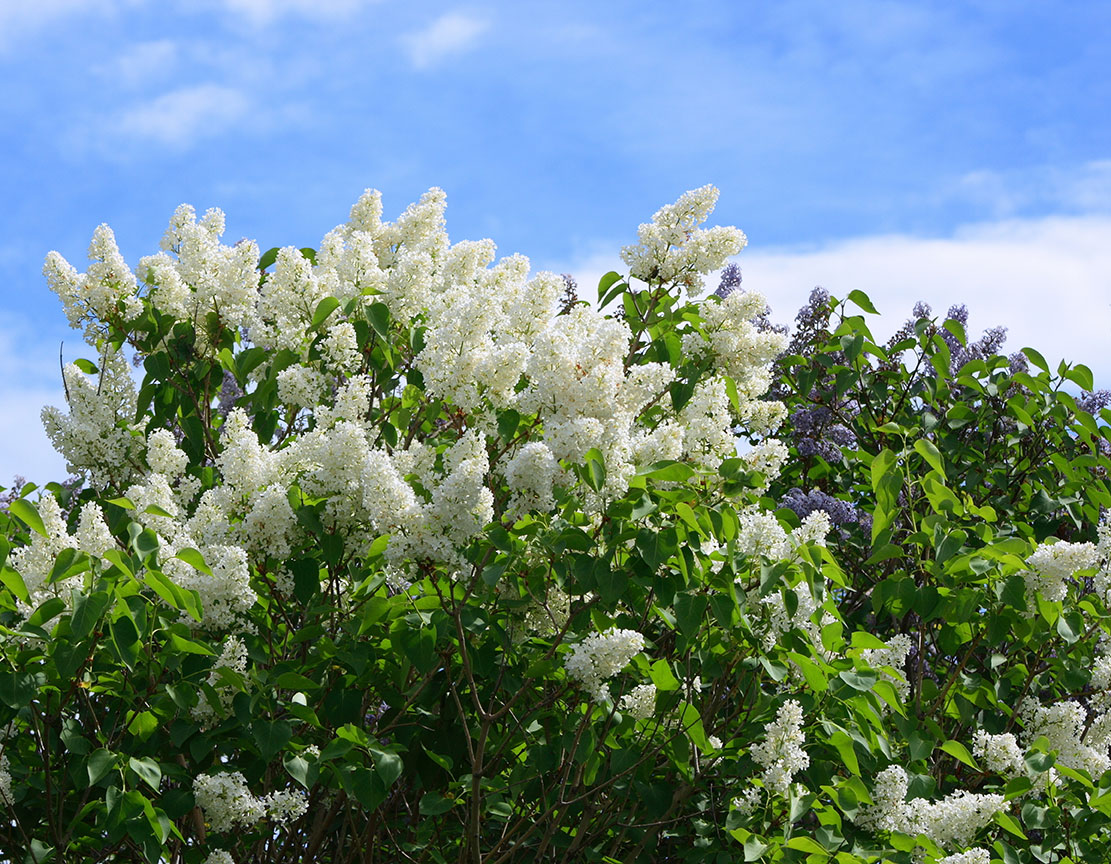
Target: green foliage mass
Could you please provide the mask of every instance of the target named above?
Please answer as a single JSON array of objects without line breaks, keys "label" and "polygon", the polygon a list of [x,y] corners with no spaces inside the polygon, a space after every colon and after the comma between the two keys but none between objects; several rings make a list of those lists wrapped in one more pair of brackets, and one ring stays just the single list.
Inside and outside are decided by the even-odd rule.
[{"label": "green foliage mass", "polygon": [[[746,429],[737,380],[683,342],[702,333],[706,306],[684,298],[674,282],[641,284],[609,273],[598,291],[631,332],[623,368],[667,364],[675,377],[639,417],[649,431],[678,416],[709,376],[720,375],[747,443],[713,467],[686,457],[638,465],[615,494],[610,456],[595,447],[564,463],[548,509],[514,510],[505,474],[486,472],[494,514],[450,559],[390,557],[391,536],[354,537],[329,496],[312,497],[292,475],[285,492],[297,526],[287,554],[251,553],[248,580],[254,599],[232,626],[211,626],[200,579],[219,570],[209,549],[172,546],[158,526],[179,514],[128,498],[128,484],[151,473],[142,449],[153,431],[171,430],[185,457],[191,500],[225,485],[222,395],[231,392],[261,445],[280,451],[317,430],[315,416],[283,400],[279,375],[299,363],[327,369],[326,322],[350,322],[372,395],[362,421],[384,454],[423,443],[442,477],[453,446],[476,428],[491,466],[544,433],[544,416],[508,408],[465,409],[430,392],[416,362],[428,336],[423,318],[401,316],[371,290],[349,299],[327,297],[307,310],[302,346],[274,351],[253,344],[216,311],[188,320],[160,312],[151,283],[140,285],[141,315],[102,316],[94,377],[114,350],[129,345],[144,365],[133,416],[116,421],[137,442],[125,481],[19,490],[0,517],[0,726],[4,731],[0,856],[9,861],[212,862],[374,861],[821,862],[1049,862],[1106,860],[1111,817],[1106,682],[1097,673],[1110,620],[1099,514],[1110,503],[1106,419],[1084,412],[1069,389],[1093,387],[1084,366],[1050,368],[1029,348],[1030,372],[1003,356],[978,357],[954,369],[951,342],[966,342],[959,324],[922,318],[882,345],[847,300],[823,302],[804,339],[777,361],[774,391],[786,404],[787,462],[766,476],[743,454],[762,437]],[[620,630],[643,634],[643,648],[606,679],[605,699],[571,669],[590,637]],[[228,825],[198,804],[195,778],[239,771],[260,813]],[[112,543],[98,554],[54,543],[50,513],[59,512],[72,539],[88,502],[101,506]],[[816,539],[786,502],[820,491],[855,514]],[[1055,580],[1027,560],[1058,540],[1077,545],[1082,566]],[[42,549],[51,557],[46,577],[30,589],[17,549]],[[1013,735],[1020,762],[1011,765],[976,743],[981,735]],[[894,766],[906,773],[905,800],[883,801],[876,778]],[[1036,709],[1078,708],[1080,727],[1040,720]],[[818,452],[802,444],[838,426],[841,442]],[[433,496],[416,470],[404,478],[420,499]],[[262,282],[273,278],[274,250],[260,260]],[[299,801],[287,819],[272,802]]]}]

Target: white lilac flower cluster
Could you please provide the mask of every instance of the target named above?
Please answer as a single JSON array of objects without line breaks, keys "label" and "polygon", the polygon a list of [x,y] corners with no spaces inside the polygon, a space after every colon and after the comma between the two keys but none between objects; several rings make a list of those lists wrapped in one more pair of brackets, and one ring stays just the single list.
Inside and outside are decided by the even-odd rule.
[{"label": "white lilac flower cluster", "polygon": [[565,664],[569,676],[583,684],[593,700],[600,702],[608,701],[611,696],[606,681],[619,673],[645,646],[645,636],[634,630],[613,628],[607,631],[591,634],[575,645]]},{"label": "white lilac flower cluster", "polygon": [[989,851],[981,847],[974,847],[963,852],[943,857],[938,860],[937,864],[990,864],[991,857]]},{"label": "white lilac flower cluster", "polygon": [[9,761],[6,754],[0,754],[0,803],[11,805],[15,802],[12,793],[12,778],[11,778]]},{"label": "white lilac flower cluster", "polygon": [[1030,568],[1025,575],[1026,586],[1029,594],[1039,593],[1046,599],[1052,602],[1063,601],[1067,593],[1067,581],[1078,571],[1095,567],[1100,556],[1096,545],[1091,543],[1080,543],[1058,542],[1039,546],[1025,561]]},{"label": "white lilac flower cluster", "polygon": [[139,472],[142,440],[133,436],[128,424],[134,419],[136,407],[136,389],[126,360],[120,352],[108,352],[101,359],[97,375],[86,375],[73,363],[65,365],[63,375],[69,411],[66,415],[51,405],[42,410],[41,417],[46,432],[55,450],[66,458],[68,472],[85,476],[93,486],[121,485]]},{"label": "white lilac flower cluster", "polygon": [[221,850],[215,850],[205,859],[204,864],[236,864],[233,858],[228,852]]},{"label": "white lilac flower cluster", "polygon": [[[815,648],[828,658],[829,654],[821,638],[822,628],[836,620],[834,614],[823,607],[817,621],[814,615],[821,609],[807,582],[802,581],[793,587],[769,594],[759,599],[759,589],[753,589],[749,594],[749,600],[766,613],[762,638],[764,649],[770,651],[778,642],[782,634],[794,629],[802,630]],[[793,615],[788,612],[783,590],[792,590],[798,600]]]},{"label": "white lilac flower cluster", "polygon": [[[293,484],[307,498],[326,499],[323,521],[354,553],[388,534],[387,558],[396,565],[423,559],[459,568],[462,547],[494,517],[492,487],[505,480],[511,516],[555,507],[554,488],[577,482],[564,463],[580,463],[591,448],[602,452],[607,475],[602,491],[583,490],[588,511],[625,493],[636,469],[663,459],[685,459],[712,469],[736,453],[735,423],[763,435],[784,416],[782,404],[761,400],[782,337],[753,323],[766,311],[763,299],[743,292],[701,303],[707,326],[685,339],[687,353],[713,356],[718,370],[701,381],[678,412],[663,398],[676,373],[663,363],[628,363],[632,334],[627,324],[584,304],[560,312],[561,278],[549,273],[530,274],[528,259],[514,255],[497,262],[491,241],[450,243],[444,227],[445,195],[433,188],[392,224],[383,221],[380,195],[369,189],[353,207],[348,222],[325,235],[314,262],[292,247],[280,250],[269,272],[260,275],[255,243],[222,244],[224,213],[211,209],[201,217],[185,204],[174,213],[158,254],[141,259],[137,278],[128,271],[107,228],[95,234],[88,273],[80,274],[54,252],[47,260],[46,275],[72,320],[95,343],[105,320],[127,322],[147,300],[164,317],[194,322],[215,318],[268,355],[243,387],[262,381],[280,350],[296,357],[277,374],[277,390],[291,426],[280,447],[258,439],[243,409],[226,406],[216,467],[221,481],[203,494],[170,430],[155,430],[146,438],[134,424],[136,393],[126,360],[119,351],[103,355],[95,382],[72,365],[66,371],[69,411],[46,408],[42,418],[56,447],[93,488],[121,488],[136,505],[136,520],[160,535],[160,557],[170,578],[202,595],[206,628],[227,629],[256,601],[249,582],[253,564],[288,555],[300,532],[289,498]],[[386,448],[371,417],[377,387],[364,372],[354,322],[375,304],[386,304],[391,322],[422,325],[424,342],[414,361],[427,391],[470,416],[448,452],[413,441]],[[651,284],[693,287],[745,244],[735,228],[700,229],[718,196],[707,186],[660,210],[639,232],[640,245],[624,250],[632,275]],[[538,421],[491,462],[486,441],[496,430],[496,412],[508,408]],[[745,529],[742,545],[774,556],[827,531],[816,521],[787,539]],[[747,456],[752,466],[772,476],[782,463],[783,445],[768,438]],[[198,571],[173,556],[184,549],[198,549],[214,575]],[[325,297],[340,302],[323,321],[312,322]],[[196,351],[215,357],[202,328],[197,328]],[[724,374],[737,384],[733,400]]]},{"label": "white lilac flower cluster", "polygon": [[[906,700],[909,695],[909,683],[902,673],[907,656],[912,646],[910,638],[905,634],[897,634],[888,641],[886,648],[864,649],[861,654],[862,659],[869,665],[877,669],[882,669],[881,674],[892,683],[902,699]],[[881,668],[888,667],[896,671],[896,675]]]},{"label": "white lilac flower cluster", "polygon": [[872,794],[873,804],[861,808],[854,821],[867,830],[875,832],[897,831],[909,835],[923,834],[943,849],[968,846],[979,831],[992,822],[995,814],[1006,808],[1004,796],[996,794],[979,794],[961,790],[935,801],[922,798],[906,801],[910,780],[901,766],[891,766],[877,775]]},{"label": "white lilac flower cluster", "polygon": [[222,772],[211,775],[200,775],[194,779],[193,792],[197,805],[202,809],[206,821],[214,832],[222,832],[240,828],[249,828],[266,818],[281,823],[287,823],[301,817],[307,810],[307,801],[301,793],[281,790],[261,798],[255,796],[250,792],[245,777],[239,772]]},{"label": "white lilac flower cluster", "polygon": [[783,351],[788,341],[785,333],[759,328],[756,321],[767,309],[766,299],[758,292],[736,291],[721,299],[713,295],[700,305],[702,320],[702,334],[687,334],[683,341],[683,348],[694,355],[709,354],[718,362],[725,373],[734,378],[740,391],[754,397],[764,393],[770,384],[768,368],[770,363]]},{"label": "white lilac flower cluster", "polygon": [[773,513],[761,510],[757,507],[750,507],[738,513],[739,527],[736,545],[739,552],[749,557],[762,556],[772,561],[791,560],[800,546],[811,543],[824,547],[826,537],[831,529],[831,523],[828,514],[822,510],[817,510],[808,515],[797,529],[787,533]]},{"label": "white lilac flower cluster", "polygon": [[780,706],[775,720],[765,725],[765,738],[751,747],[751,754],[754,761],[764,769],[762,776],[765,787],[773,794],[787,796],[795,774],[807,768],[810,763],[809,757],[802,748],[806,738],[802,730],[803,713],[798,701],[788,699]]},{"label": "white lilac flower cluster", "polygon": [[569,596],[557,586],[553,584],[548,587],[545,601],[531,604],[526,610],[523,623],[526,631],[545,638],[550,638],[561,632],[565,626],[570,616],[571,601]]},{"label": "white lilac flower cluster", "polygon": [[655,711],[655,707],[657,691],[655,684],[649,683],[635,686],[631,691],[623,696],[619,704],[619,709],[638,719],[647,719],[652,717]]},{"label": "white lilac flower cluster", "polygon": [[75,328],[84,327],[86,340],[92,345],[106,330],[106,322],[117,320],[128,321],[142,313],[142,305],[136,294],[137,286],[136,279],[120,253],[112,230],[102,223],[94,232],[88,251],[90,263],[87,273],[79,274],[57,251],[48,254],[43,271],[50,287],[62,300],[70,325]]},{"label": "white lilac flower cluster", "polygon": [[732,807],[737,813],[743,817],[747,817],[753,814],[761,799],[761,790],[755,786],[750,786],[743,791],[741,795],[733,798],[732,803]]},{"label": "white lilac flower cluster", "polygon": [[[219,669],[228,669],[244,677],[247,672],[247,651],[246,646],[241,639],[234,635],[229,635],[220,655],[214,664],[207,680],[207,684],[215,689],[224,712],[229,708],[236,691],[233,687],[224,682],[219,674]],[[210,704],[205,692],[201,691],[198,703],[191,709],[192,716],[203,724],[208,723],[217,716],[216,707]]]},{"label": "white lilac flower cluster", "polygon": [[69,601],[72,589],[81,586],[83,578],[81,574],[57,580],[49,585],[49,578],[59,553],[68,548],[99,558],[116,546],[105,521],[101,508],[95,502],[88,502],[82,507],[75,535],[70,535],[58,501],[53,495],[45,495],[38,504],[38,510],[46,535],[33,533],[28,545],[12,549],[8,559],[11,567],[20,573],[28,590],[30,604],[19,603],[20,612],[27,615],[48,598],[55,596]]},{"label": "white lilac flower cluster", "polygon": [[973,736],[973,755],[978,759],[982,759],[988,769],[1004,776],[1017,776],[1025,771],[1024,753],[1013,733],[1006,733],[994,735],[978,729]]},{"label": "white lilac flower cluster", "polygon": [[662,207],[653,217],[651,223],[642,224],[638,230],[639,245],[624,247],[621,257],[630,268],[630,275],[646,282],[683,285],[692,293],[698,293],[703,287],[702,276],[723,266],[727,258],[740,252],[747,242],[743,232],[731,227],[698,228],[713,210],[719,194],[715,187],[708,185],[684,194],[673,204]]},{"label": "white lilac flower cluster", "polygon": [[1111,714],[1104,713],[1096,714],[1089,723],[1089,710],[1078,702],[1066,700],[1045,706],[1033,697],[1027,697],[1019,706],[1018,712],[1023,721],[1023,741],[1029,745],[1042,735],[1048,739],[1050,748],[1057,751],[1057,762],[1075,770],[1085,770],[1093,777],[1098,777],[1111,768]]}]

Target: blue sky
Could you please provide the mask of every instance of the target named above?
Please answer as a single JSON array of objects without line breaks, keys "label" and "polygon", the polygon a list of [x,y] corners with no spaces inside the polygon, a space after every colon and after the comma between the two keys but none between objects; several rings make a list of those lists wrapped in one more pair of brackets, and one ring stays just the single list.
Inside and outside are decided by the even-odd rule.
[{"label": "blue sky", "polygon": [[896,327],[915,300],[969,304],[972,328],[1009,324],[1011,349],[1031,343],[1049,355],[1086,362],[1111,387],[1111,358],[1103,359],[1111,309],[1111,2],[739,2],[397,2],[393,0],[0,0],[0,441],[0,483],[16,471],[42,482],[64,470],[37,427],[38,408],[59,399],[58,343],[71,360],[81,347],[40,275],[44,254],[55,248],[81,269],[95,225],[110,223],[130,263],[154,250],[176,204],[225,209],[228,239],[255,238],[262,245],[315,245],[367,186],[383,191],[387,215],[395,215],[432,184],[448,191],[448,228],[454,239],[494,238],[503,254],[523,252],[540,268],[574,272],[585,285],[618,262],[616,254],[654,210],[686,190],[712,181],[723,193],[713,221],[742,227],[751,243],[740,259],[747,286],[767,293],[778,318],[789,320],[814,283],[841,295],[863,287]]}]

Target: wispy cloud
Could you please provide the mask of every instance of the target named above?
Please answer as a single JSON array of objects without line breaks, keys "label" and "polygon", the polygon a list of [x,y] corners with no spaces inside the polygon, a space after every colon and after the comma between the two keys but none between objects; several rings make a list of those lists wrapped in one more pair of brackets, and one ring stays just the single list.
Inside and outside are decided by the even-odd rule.
[{"label": "wispy cloud", "polygon": [[198,140],[217,135],[236,125],[247,114],[251,102],[241,89],[215,84],[203,84],[174,90],[124,110],[114,125],[119,132],[128,137],[152,141],[177,149],[187,149]]},{"label": "wispy cloud", "polygon": [[319,17],[332,18],[345,16],[375,4],[379,0],[214,0],[215,4],[224,10],[241,17],[256,25],[266,25],[289,14],[315,18]]},{"label": "wispy cloud", "polygon": [[966,173],[942,193],[989,209],[999,218],[1021,214],[1034,208],[1067,213],[1111,213],[1111,159],[1101,159],[1070,165],[1045,165],[1007,171],[986,169]]},{"label": "wispy cloud", "polygon": [[180,48],[174,41],[165,39],[134,44],[117,56],[110,62],[101,67],[100,71],[118,85],[131,88],[161,81],[174,70],[180,55]]},{"label": "wispy cloud", "polygon": [[[102,16],[114,13],[120,4],[117,0],[105,0],[95,3],[89,3],[85,0],[36,0],[36,2],[23,2],[23,0],[0,0],[0,52],[15,45],[21,37],[34,33],[64,17],[91,14]],[[133,5],[134,0],[125,0],[126,5]]]},{"label": "wispy cloud", "polygon": [[489,21],[459,12],[452,12],[443,15],[421,30],[402,36],[402,43],[414,67],[420,69],[427,68],[450,56],[461,54],[474,47],[478,40],[489,28]]}]

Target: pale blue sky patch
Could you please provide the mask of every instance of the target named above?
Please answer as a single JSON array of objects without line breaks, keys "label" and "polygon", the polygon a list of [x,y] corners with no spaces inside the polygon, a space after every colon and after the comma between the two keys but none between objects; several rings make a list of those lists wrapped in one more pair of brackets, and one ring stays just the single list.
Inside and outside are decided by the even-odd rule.
[{"label": "pale blue sky patch", "polygon": [[[129,262],[155,250],[170,215],[181,202],[226,210],[228,242],[247,236],[269,245],[316,245],[367,186],[381,189],[390,219],[433,184],[448,192],[448,227],[454,240],[492,237],[503,255],[522,251],[540,266],[578,274],[583,292],[657,208],[689,189],[713,182],[723,193],[712,221],[742,227],[751,244],[739,259],[747,287],[766,291],[778,318],[789,321],[815,281],[837,293],[863,287],[895,321],[920,297],[940,312],[951,302],[967,302],[973,326],[1011,325],[1033,323],[1035,347],[1056,345],[1111,383],[1111,365],[1094,330],[1111,301],[1107,263],[1099,253],[1111,211],[1111,3],[786,1],[771,4],[723,0],[512,3],[502,0],[419,3],[361,0],[0,0],[0,304],[6,331],[28,356],[55,354],[62,339],[72,360],[80,343],[39,273],[46,252],[55,248],[82,270],[89,238],[99,222],[110,223]],[[56,372],[56,358],[41,378],[4,374],[0,402],[31,405]],[[2,455],[0,481],[20,466]],[[23,426],[4,426],[5,435],[31,435]]]}]

